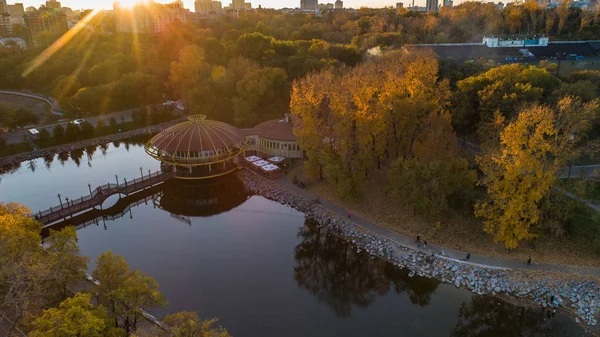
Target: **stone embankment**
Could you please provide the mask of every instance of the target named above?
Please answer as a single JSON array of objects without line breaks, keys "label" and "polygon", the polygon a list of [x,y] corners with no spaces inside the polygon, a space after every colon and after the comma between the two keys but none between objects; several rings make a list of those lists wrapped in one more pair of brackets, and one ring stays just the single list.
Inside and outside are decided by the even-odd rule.
[{"label": "stone embankment", "polygon": [[562,309],[574,316],[576,321],[589,327],[597,329],[600,312],[600,285],[597,280],[587,279],[578,276],[539,271],[529,271],[474,264],[467,261],[452,259],[423,250],[417,250],[410,247],[399,246],[388,239],[375,235],[347,219],[331,213],[323,207],[292,192],[277,183],[265,179],[247,170],[242,170],[239,174],[248,190],[253,193],[289,206],[305,214],[309,218],[314,220],[321,226],[353,243],[359,252],[363,250],[374,256],[388,260],[400,268],[406,268],[410,270],[409,276],[419,276],[437,278],[443,282],[453,284],[457,287],[463,287],[477,294],[505,295],[527,300],[530,304],[539,306],[551,311]]},{"label": "stone embankment", "polygon": [[68,151],[72,151],[76,149],[108,143],[147,134],[154,134],[159,132],[174,124],[180,122],[180,119],[161,124],[133,130],[104,136],[72,143],[65,144],[47,148],[0,158],[0,166],[20,163],[20,162]]}]

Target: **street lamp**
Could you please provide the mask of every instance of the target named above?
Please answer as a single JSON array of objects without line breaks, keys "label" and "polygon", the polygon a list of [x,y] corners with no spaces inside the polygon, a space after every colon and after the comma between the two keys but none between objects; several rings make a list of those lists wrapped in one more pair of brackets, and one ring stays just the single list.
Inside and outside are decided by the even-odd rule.
[{"label": "street lamp", "polygon": [[115,175],[116,182],[117,186],[119,185],[118,176],[119,175]]},{"label": "street lamp", "polygon": [[61,195],[62,194],[58,193],[58,196],[61,207],[61,209],[63,209],[62,198],[61,200]]},{"label": "street lamp", "polygon": [[88,183],[89,192],[90,194],[90,198],[94,197],[92,195],[91,185],[92,184]]},{"label": "street lamp", "polygon": [[143,182],[143,170],[141,166],[140,168],[140,172],[142,180]]}]

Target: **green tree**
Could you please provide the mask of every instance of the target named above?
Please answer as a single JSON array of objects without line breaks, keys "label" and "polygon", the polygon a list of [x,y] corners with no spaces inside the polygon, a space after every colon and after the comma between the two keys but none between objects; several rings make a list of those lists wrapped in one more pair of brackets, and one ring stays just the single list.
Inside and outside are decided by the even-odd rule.
[{"label": "green tree", "polygon": [[86,294],[78,293],[72,298],[68,298],[61,302],[58,308],[52,308],[44,310],[43,315],[35,319],[31,325],[33,330],[28,335],[32,337],[48,337],[52,336],[69,337],[120,337],[125,335],[123,330],[112,327],[111,321],[105,308],[101,306],[94,307],[91,303],[91,294]]},{"label": "green tree", "polygon": [[65,135],[67,140],[70,141],[74,141],[78,139],[80,139],[79,138],[81,134],[81,130],[79,126],[73,123],[68,123],[66,128]]},{"label": "green tree", "polygon": [[53,289],[57,289],[63,298],[67,297],[68,293],[67,285],[83,280],[87,269],[87,265],[89,258],[81,255],[77,242],[77,235],[74,227],[66,227],[59,231],[50,230],[50,234],[47,243],[46,253],[48,252],[52,284],[54,284]]},{"label": "green tree", "polygon": [[80,124],[80,126],[83,136],[87,138],[91,138],[94,134],[94,126],[90,123],[88,121],[84,121],[84,122]]},{"label": "green tree", "polygon": [[137,270],[131,271],[128,265],[123,258],[109,251],[97,257],[96,264],[96,268],[91,275],[99,281],[99,285],[96,286],[96,290],[100,297],[101,303],[107,304],[110,314],[114,317],[116,327],[121,327],[129,334],[135,332],[142,317],[142,310],[148,310],[165,305],[166,303],[163,296],[158,289],[158,285],[154,279],[144,274]]},{"label": "green tree", "polygon": [[246,74],[242,80],[237,83],[237,96],[233,98],[233,104],[234,108],[236,125],[243,127],[248,127],[253,126],[263,121],[281,116],[289,110],[289,91],[287,81],[287,76],[284,70],[277,68],[264,68]]},{"label": "green tree", "polygon": [[53,136],[57,142],[61,142],[64,141],[65,135],[65,129],[61,126],[63,125],[58,125],[54,127],[53,132]]},{"label": "green tree", "polygon": [[198,83],[208,78],[210,74],[210,66],[205,61],[204,51],[200,47],[193,45],[187,46],[181,51],[178,61],[171,63],[170,72],[170,80],[172,84],[177,91],[180,97],[185,98],[188,90],[193,87]]}]

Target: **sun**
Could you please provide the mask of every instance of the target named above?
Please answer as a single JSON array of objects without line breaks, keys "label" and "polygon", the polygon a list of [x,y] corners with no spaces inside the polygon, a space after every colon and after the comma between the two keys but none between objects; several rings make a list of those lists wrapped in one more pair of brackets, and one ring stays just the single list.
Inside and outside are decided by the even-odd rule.
[{"label": "sun", "polygon": [[136,5],[141,4],[147,2],[144,0],[117,0],[115,3],[120,7],[127,8],[131,8],[135,6]]}]

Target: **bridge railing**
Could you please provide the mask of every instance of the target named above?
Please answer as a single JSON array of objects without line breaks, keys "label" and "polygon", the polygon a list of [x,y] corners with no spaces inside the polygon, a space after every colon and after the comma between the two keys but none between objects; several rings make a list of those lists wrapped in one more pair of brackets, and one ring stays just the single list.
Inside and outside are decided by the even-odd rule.
[{"label": "bridge railing", "polygon": [[80,197],[76,199],[71,199],[65,198],[60,205],[50,207],[49,209],[39,211],[33,214],[32,217],[39,219],[56,214],[60,216],[63,214],[68,215],[84,210],[96,205],[104,196],[108,196],[116,193],[123,192],[134,191],[138,189],[141,185],[145,187],[150,186],[165,180],[165,178],[173,174],[171,173],[166,173],[159,170],[128,181],[124,180],[123,183],[108,183],[97,187],[91,190],[89,194]]}]

